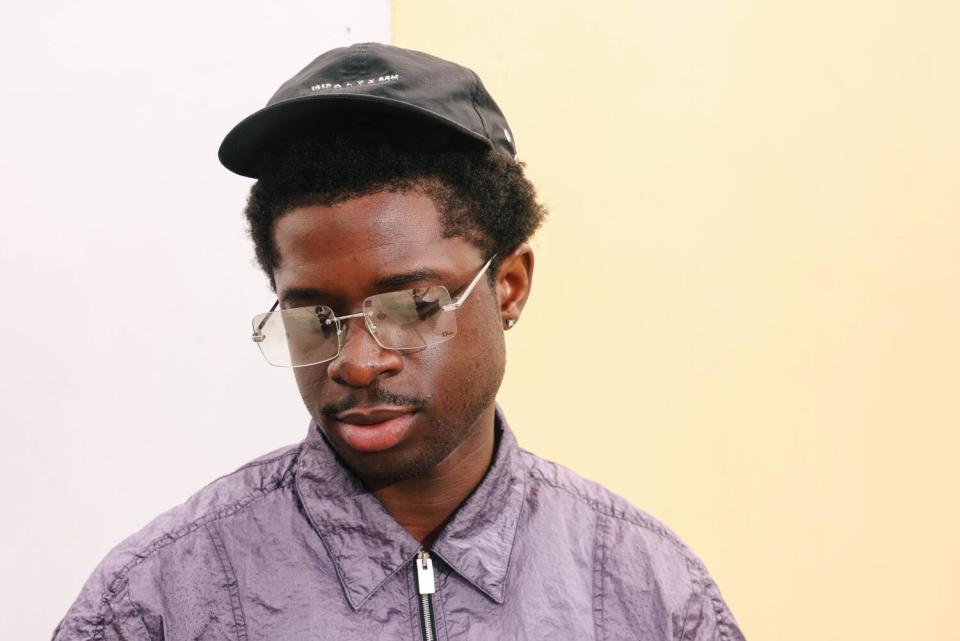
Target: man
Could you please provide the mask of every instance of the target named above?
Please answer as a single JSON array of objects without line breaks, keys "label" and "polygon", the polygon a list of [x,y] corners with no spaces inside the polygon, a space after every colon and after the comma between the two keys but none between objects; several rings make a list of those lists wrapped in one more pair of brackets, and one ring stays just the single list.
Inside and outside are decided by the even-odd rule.
[{"label": "man", "polygon": [[223,141],[219,155],[226,168],[257,179],[245,208],[257,256],[277,295],[277,304],[252,320],[252,338],[272,365],[291,367],[312,420],[304,442],[264,456],[215,481],[116,547],[98,567],[53,635],[57,641],[220,639],[286,641],[321,639],[742,639],[742,634],[703,565],[664,525],[593,483],[520,449],[495,399],[505,368],[504,332],[518,321],[530,292],[535,259],[527,241],[545,216],[519,163],[508,123],[473,71],[428,55],[378,44],[363,44],[326,52],[281,87],[265,107],[236,126]]}]

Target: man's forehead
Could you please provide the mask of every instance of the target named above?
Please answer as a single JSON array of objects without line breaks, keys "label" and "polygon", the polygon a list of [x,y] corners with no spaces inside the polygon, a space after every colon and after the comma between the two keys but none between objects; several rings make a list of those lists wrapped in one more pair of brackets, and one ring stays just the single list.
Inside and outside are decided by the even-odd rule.
[{"label": "man's forehead", "polygon": [[385,281],[418,272],[434,274],[438,279],[459,275],[464,269],[472,269],[480,257],[479,249],[462,237],[445,237],[440,215],[431,199],[418,189],[399,192],[380,192],[329,205],[316,205],[295,208],[278,219],[274,234],[280,262],[274,274],[279,295],[289,288],[311,288],[354,293],[380,288]]},{"label": "man's forehead", "polygon": [[461,238],[448,238],[429,246],[407,246],[404,251],[397,251],[395,246],[380,259],[376,252],[346,256],[330,256],[323,260],[282,266],[275,272],[278,297],[282,299],[312,299],[321,298],[341,300],[364,297],[378,292],[409,288],[417,283],[448,283],[461,279],[465,270],[472,269],[480,256],[479,250]]},{"label": "man's forehead", "polygon": [[356,277],[373,281],[397,274],[421,269],[435,271],[439,273],[456,269],[458,261],[448,245],[459,245],[456,240],[439,238],[429,242],[418,242],[402,239],[380,239],[376,242],[363,243],[363,246],[344,247],[338,252],[331,246],[329,251],[295,253],[283,258],[277,272],[285,280],[295,281],[328,277],[336,278]]},{"label": "man's forehead", "polygon": [[367,251],[387,246],[408,243],[423,243],[442,238],[443,230],[439,212],[430,198],[418,189],[402,192],[382,192],[350,198],[330,205],[309,205],[294,208],[280,217],[275,224],[274,235],[281,258],[296,254],[314,254],[320,251],[340,254]]}]

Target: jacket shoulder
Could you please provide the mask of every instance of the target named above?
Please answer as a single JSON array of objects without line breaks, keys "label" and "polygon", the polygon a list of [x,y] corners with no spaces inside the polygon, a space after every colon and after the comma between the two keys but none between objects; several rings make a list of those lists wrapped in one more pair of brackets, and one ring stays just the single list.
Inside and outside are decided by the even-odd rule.
[{"label": "jacket shoulder", "polygon": [[584,478],[563,465],[544,459],[525,450],[521,450],[530,476],[533,481],[574,497],[583,507],[618,522],[620,526],[628,530],[634,530],[639,534],[662,540],[682,555],[692,554],[679,537],[661,521],[598,483]]},{"label": "jacket shoulder", "polygon": [[[294,469],[302,444],[295,444],[269,452],[212,481],[182,503],[160,514],[141,529],[114,546],[100,562],[85,583],[79,595],[55,630],[53,636],[54,641],[105,637],[105,627],[123,631],[133,639],[148,638],[144,630],[124,630],[124,619],[140,619],[128,593],[129,585],[135,576],[149,572],[163,552],[173,546],[185,544],[212,522],[240,513],[265,496],[292,483]],[[143,627],[143,623],[138,621],[135,625]]]},{"label": "jacket shoulder", "polygon": [[[582,477],[563,465],[542,458],[523,450],[530,478],[533,483],[572,498],[578,509],[591,513],[598,554],[602,553],[605,567],[635,568],[638,576],[647,576],[657,584],[692,589],[699,574],[707,573],[701,561],[681,539],[677,534],[661,521],[600,484]],[[577,522],[583,523],[586,519],[578,517]]]},{"label": "jacket shoulder", "polygon": [[573,498],[581,509],[594,513],[594,570],[603,605],[602,626],[643,631],[645,637],[660,638],[657,631],[670,630],[669,638],[722,639],[730,641],[743,640],[743,634],[702,561],[671,529],[658,519],[597,483],[583,478],[564,466],[548,461],[526,451],[522,451],[531,482]]}]

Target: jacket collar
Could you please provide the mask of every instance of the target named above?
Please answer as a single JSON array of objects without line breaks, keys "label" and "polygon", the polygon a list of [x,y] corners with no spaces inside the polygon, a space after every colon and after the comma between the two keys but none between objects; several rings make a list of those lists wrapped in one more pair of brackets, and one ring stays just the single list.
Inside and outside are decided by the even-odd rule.
[{"label": "jacket collar", "polygon": [[[420,548],[419,542],[396,522],[382,505],[340,461],[322,436],[315,422],[311,422],[297,466],[295,486],[307,516],[328,550],[348,600],[354,609],[358,609],[387,579],[414,559]],[[525,495],[524,465],[518,445],[498,406],[496,410],[495,428],[499,433],[499,441],[493,462],[480,484],[461,506],[435,541],[430,551],[478,589],[498,603],[502,603],[508,567]]]}]

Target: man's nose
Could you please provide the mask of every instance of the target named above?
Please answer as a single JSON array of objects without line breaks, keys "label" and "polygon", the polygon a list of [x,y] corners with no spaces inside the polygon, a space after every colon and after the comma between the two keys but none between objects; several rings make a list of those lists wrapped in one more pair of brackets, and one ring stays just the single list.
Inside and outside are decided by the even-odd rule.
[{"label": "man's nose", "polygon": [[341,337],[341,346],[339,355],[328,364],[328,373],[330,378],[346,386],[357,388],[369,386],[382,376],[393,376],[403,369],[403,358],[399,352],[382,348],[368,330],[362,318],[355,318],[344,321],[343,333]]}]

